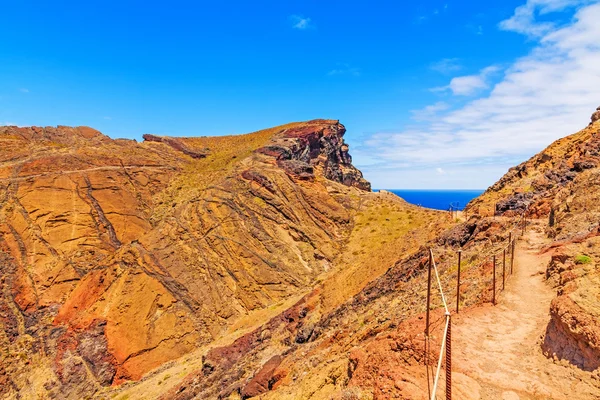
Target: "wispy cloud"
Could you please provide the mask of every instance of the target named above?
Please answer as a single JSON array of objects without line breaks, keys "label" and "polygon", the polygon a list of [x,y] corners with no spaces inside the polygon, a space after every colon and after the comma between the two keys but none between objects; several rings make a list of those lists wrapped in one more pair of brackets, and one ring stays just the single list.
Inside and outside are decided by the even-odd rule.
[{"label": "wispy cloud", "polygon": [[343,75],[347,75],[356,77],[360,76],[361,72],[362,71],[358,68],[345,63],[341,64],[338,64],[336,68],[331,70],[327,73],[328,76]]},{"label": "wispy cloud", "polygon": [[290,20],[292,24],[292,28],[300,30],[316,29],[316,26],[311,19],[311,18],[300,16],[302,15],[290,15]]},{"label": "wispy cloud", "polygon": [[[444,4],[444,5],[441,9],[439,8],[434,8],[431,12],[431,16],[432,14],[433,18],[437,17],[441,14],[446,12],[448,8],[448,4]],[[423,23],[429,19],[429,12],[425,13],[416,17],[415,22],[416,23],[418,24]]]},{"label": "wispy cloud", "polygon": [[450,90],[454,95],[463,96],[468,96],[473,95],[485,89],[489,89],[489,80],[492,75],[501,69],[497,66],[490,66],[481,70],[479,74],[463,76],[453,78],[447,86],[433,88],[432,91],[437,92],[442,92]]},{"label": "wispy cloud", "polygon": [[499,27],[504,30],[517,32],[532,37],[541,37],[556,28],[556,23],[548,21],[542,22],[536,20],[536,16],[564,10],[566,9],[580,6],[595,2],[592,0],[527,0],[526,4],[516,8],[514,14],[508,19],[500,22]]},{"label": "wispy cloud", "polygon": [[25,88],[19,88],[19,91],[23,93],[28,93],[30,92],[29,89]]},{"label": "wispy cloud", "polygon": [[112,120],[112,117],[108,116],[104,116],[103,119],[106,120]]},{"label": "wispy cloud", "polygon": [[[439,187],[484,187],[490,184],[510,167],[540,151],[554,140],[579,130],[589,122],[589,117],[600,101],[600,3],[579,8],[569,25],[560,26],[550,23],[529,54],[516,60],[508,67],[495,85],[488,84],[481,76],[498,69],[487,70],[468,79],[453,80],[445,89],[457,94],[471,93],[475,89],[491,86],[491,91],[455,109],[442,110],[434,104],[429,109],[437,109],[438,116],[433,120],[392,133],[380,133],[372,135],[353,151],[357,165],[362,166],[363,158],[367,177],[373,181],[375,187]],[[442,168],[448,173],[441,181],[435,168]],[[548,10],[557,9],[559,1],[555,1]],[[531,29],[521,32],[529,37]]]},{"label": "wispy cloud", "polygon": [[456,72],[462,69],[462,66],[458,58],[445,58],[437,62],[433,63],[428,67],[432,70],[445,74]]},{"label": "wispy cloud", "polygon": [[418,110],[411,110],[413,120],[418,121],[428,121],[432,120],[437,117],[440,113],[449,109],[450,105],[445,102],[439,102],[427,106],[422,109]]}]

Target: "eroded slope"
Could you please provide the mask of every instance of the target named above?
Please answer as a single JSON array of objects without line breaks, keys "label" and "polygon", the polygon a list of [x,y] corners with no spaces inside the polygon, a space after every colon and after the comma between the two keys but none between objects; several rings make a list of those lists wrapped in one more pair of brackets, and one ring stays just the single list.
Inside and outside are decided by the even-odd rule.
[{"label": "eroded slope", "polygon": [[352,165],[343,136],[345,128],[336,121],[319,120],[282,126],[247,135],[212,138],[166,138],[149,135],[144,142],[113,140],[88,127],[26,128],[0,127],[0,240],[2,279],[0,302],[0,343],[2,353],[0,394],[34,396],[44,393],[54,397],[82,398],[105,386],[139,378],[147,371],[221,337],[234,322],[310,289],[317,277],[330,270],[343,250],[353,225],[353,206],[369,185]]}]

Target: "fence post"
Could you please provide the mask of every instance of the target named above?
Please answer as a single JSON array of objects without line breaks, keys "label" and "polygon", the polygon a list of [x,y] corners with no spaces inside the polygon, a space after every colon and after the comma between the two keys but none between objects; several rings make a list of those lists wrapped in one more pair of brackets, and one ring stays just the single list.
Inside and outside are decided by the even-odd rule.
[{"label": "fence post", "polygon": [[[510,232],[509,233],[508,247],[509,255],[509,256],[512,261],[512,252],[513,254],[512,247],[512,241],[513,243],[512,235],[512,231]],[[512,275],[512,262],[508,273]]]},{"label": "fence post", "polygon": [[502,289],[504,292],[505,288],[505,275],[506,257],[506,249],[507,248],[503,249],[503,266],[502,275],[503,279],[502,284]]},{"label": "fence post", "polygon": [[510,273],[513,274],[514,259],[515,251],[515,240],[513,240],[512,243],[511,260],[511,264]]},{"label": "fence post", "polygon": [[430,305],[431,277],[431,273],[433,260],[431,259],[433,258],[432,251],[433,250],[429,249],[429,258],[428,273],[427,296],[426,320],[425,335],[427,339],[429,336],[429,330],[430,310]]},{"label": "fence post", "polygon": [[458,250],[458,267],[457,286],[457,295],[456,310],[457,314],[459,312],[460,292],[460,284],[461,264],[461,260],[462,250]]},{"label": "fence post", "polygon": [[451,324],[452,326],[451,320],[451,316],[448,312],[447,316],[448,320],[448,329],[446,339],[446,400],[452,400],[452,388],[451,390],[452,383],[451,374],[452,376],[451,365]]},{"label": "fence post", "polygon": [[495,306],[496,304],[496,261],[496,255],[493,255],[493,295],[492,302]]}]

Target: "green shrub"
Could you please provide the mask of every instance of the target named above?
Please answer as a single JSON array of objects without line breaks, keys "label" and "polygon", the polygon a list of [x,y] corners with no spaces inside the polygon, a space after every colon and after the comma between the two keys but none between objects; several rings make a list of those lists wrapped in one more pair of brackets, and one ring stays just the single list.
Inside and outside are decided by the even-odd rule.
[{"label": "green shrub", "polygon": [[591,262],[591,258],[589,256],[585,255],[577,255],[575,258],[575,263],[578,264],[588,264]]}]

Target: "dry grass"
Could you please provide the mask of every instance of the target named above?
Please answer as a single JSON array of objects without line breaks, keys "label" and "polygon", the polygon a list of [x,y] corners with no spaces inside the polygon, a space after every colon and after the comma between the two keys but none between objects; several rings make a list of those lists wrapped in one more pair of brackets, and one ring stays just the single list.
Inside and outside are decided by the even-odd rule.
[{"label": "dry grass", "polygon": [[361,209],[356,215],[354,220],[355,224],[347,245],[338,262],[338,267],[332,276],[324,282],[323,301],[324,311],[331,310],[359,292],[369,282],[382,274],[398,260],[436,236],[445,228],[451,226],[452,222],[447,213],[421,208],[406,203],[395,196],[373,194],[368,196]]}]

